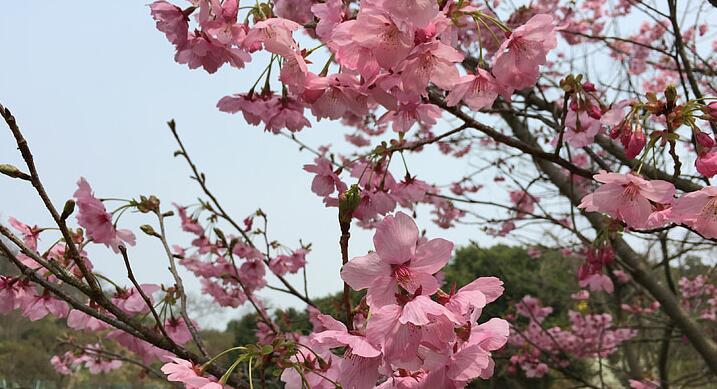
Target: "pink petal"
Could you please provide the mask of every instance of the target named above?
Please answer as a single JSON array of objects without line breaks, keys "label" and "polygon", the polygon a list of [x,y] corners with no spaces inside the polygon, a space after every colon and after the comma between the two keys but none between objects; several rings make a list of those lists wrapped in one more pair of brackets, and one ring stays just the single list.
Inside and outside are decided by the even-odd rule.
[{"label": "pink petal", "polygon": [[370,287],[378,277],[382,277],[389,278],[391,270],[389,265],[383,262],[381,258],[375,253],[370,253],[366,255],[354,258],[345,265],[343,267],[341,271],[341,278],[350,286],[355,290],[361,290]]},{"label": "pink petal", "polygon": [[377,228],[373,240],[376,251],[383,261],[392,264],[400,264],[405,262],[412,258],[416,248],[416,243],[418,239],[418,229],[414,221],[407,215],[401,212],[397,212],[394,216],[386,216]]},{"label": "pink petal", "polygon": [[418,246],[416,252],[415,256],[411,263],[410,267],[412,271],[434,274],[439,271],[446,265],[450,258],[453,248],[453,243],[444,239],[439,238],[435,239],[432,239],[425,243]]}]

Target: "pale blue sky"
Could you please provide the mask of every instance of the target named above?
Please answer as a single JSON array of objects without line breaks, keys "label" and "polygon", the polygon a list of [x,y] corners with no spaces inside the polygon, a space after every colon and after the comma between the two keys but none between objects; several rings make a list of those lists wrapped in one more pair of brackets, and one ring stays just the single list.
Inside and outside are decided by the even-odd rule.
[{"label": "pale blue sky", "polygon": [[[301,169],[314,158],[286,139],[263,132],[262,128],[248,126],[239,115],[222,114],[214,106],[223,95],[247,90],[264,66],[259,57],[244,71],[226,67],[212,75],[173,62],[173,48],[156,29],[144,0],[104,2],[88,1],[73,2],[27,1],[8,3],[0,15],[0,36],[4,37],[0,69],[0,101],[14,112],[36,157],[37,165],[49,192],[58,207],[73,194],[78,176],[86,177],[99,197],[129,197],[152,193],[162,198],[165,209],[171,202],[194,203],[200,189],[189,179],[184,162],[171,156],[176,148],[165,122],[174,117],[189,150],[229,212],[241,219],[260,206],[270,216],[270,237],[297,248],[299,239],[314,243],[314,250],[308,257],[310,295],[320,296],[340,289],[338,239],[339,235],[335,208],[324,208],[320,198],[310,192],[311,175]],[[20,181],[0,178],[1,217],[14,216],[30,224],[49,225],[49,218],[29,185]],[[130,252],[139,281],[171,282],[158,242],[139,234],[138,243]],[[469,171],[465,161],[457,162],[431,151],[418,156],[407,156],[412,173],[419,172],[424,179],[447,183]],[[428,208],[419,214],[419,228],[426,228],[431,237],[444,237],[465,245],[469,239],[492,242],[475,227],[462,227],[446,232],[429,223]],[[343,131],[339,123],[324,121],[298,134],[309,145],[342,144]],[[89,251],[97,268],[126,284],[121,260],[106,250],[92,247]],[[3,123],[0,133],[0,162],[24,166]],[[351,256],[362,255],[371,247],[371,234],[354,227],[351,242]],[[293,298],[266,291],[274,306],[300,305]],[[176,243],[186,243],[188,236],[173,222],[169,237]],[[153,222],[145,214],[123,218],[123,226]],[[199,283],[187,274],[189,291],[199,292]]]}]

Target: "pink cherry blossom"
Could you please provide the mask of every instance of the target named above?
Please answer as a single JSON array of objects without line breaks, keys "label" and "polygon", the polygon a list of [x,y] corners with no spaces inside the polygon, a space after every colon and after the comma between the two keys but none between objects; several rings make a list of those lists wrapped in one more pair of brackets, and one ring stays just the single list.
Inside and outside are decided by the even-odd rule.
[{"label": "pink cherry blossom", "polygon": [[72,373],[71,366],[71,361],[74,360],[74,356],[68,352],[63,355],[63,358],[61,358],[57,355],[55,355],[49,360],[52,366],[58,374],[64,375],[68,375]]},{"label": "pink cherry blossom", "polygon": [[523,25],[513,30],[509,38],[503,42],[497,51],[492,68],[497,81],[505,88],[519,90],[533,85],[538,77],[538,67],[546,63],[546,54],[557,46],[553,16],[545,14],[539,14],[534,16]]},{"label": "pink cherry blossom", "polygon": [[305,257],[307,253],[306,249],[301,248],[291,253],[291,255],[279,255],[270,261],[269,267],[275,275],[283,275],[287,273],[296,273],[306,265],[306,261]]},{"label": "pink cherry blossom", "polygon": [[427,95],[426,87],[430,81],[440,88],[447,90],[451,89],[459,79],[459,75],[455,64],[462,61],[465,56],[453,48],[439,41],[431,41],[418,46],[412,51],[411,55],[402,62],[398,69],[401,73],[401,79],[404,91],[411,92],[416,94]]},{"label": "pink cherry blossom", "polygon": [[469,108],[476,111],[491,105],[495,100],[499,93],[499,88],[493,76],[485,70],[478,68],[475,74],[470,74],[462,77],[450,91],[445,100],[448,106],[455,106],[462,100]]},{"label": "pink cherry blossom", "polygon": [[[134,286],[128,289],[118,290],[112,300],[112,302],[125,312],[132,314],[144,313],[149,312],[149,308],[141,295]],[[140,286],[145,294],[150,300],[151,302],[155,301],[151,295],[160,290],[160,286],[153,284],[141,284]]]},{"label": "pink cherry blossom", "polygon": [[404,30],[409,30],[427,27],[430,22],[439,14],[438,2],[430,0],[397,0],[393,1],[384,1],[384,9],[390,14],[392,19]]},{"label": "pink cherry blossom", "polygon": [[223,65],[227,63],[236,68],[243,68],[246,62],[251,60],[250,55],[242,49],[237,47],[218,46],[210,38],[210,36],[196,30],[194,33],[190,34],[187,43],[176,52],[175,61],[179,63],[188,65],[190,69],[195,69],[201,67],[209,73],[214,73]]},{"label": "pink cherry blossom", "polygon": [[32,227],[23,223],[12,217],[8,219],[9,224],[15,229],[22,234],[23,243],[29,248],[33,250],[37,250],[37,241],[39,240],[39,236],[42,231],[37,225]]},{"label": "pink cherry blossom", "polygon": [[32,299],[30,299],[24,307],[22,314],[31,321],[39,320],[50,314],[59,318],[63,318],[67,316],[69,312],[69,307],[67,303],[52,296],[48,292],[40,294],[36,294]]},{"label": "pink cherry blossom", "polygon": [[299,101],[289,97],[276,97],[266,103],[267,112],[264,120],[266,125],[266,130],[278,134],[282,129],[286,129],[292,132],[297,132],[301,130],[305,127],[311,127],[311,125],[304,115],[304,105]]},{"label": "pink cherry blossom", "polygon": [[604,184],[594,192],[590,198],[591,204],[584,203],[579,206],[589,211],[593,210],[606,213],[625,222],[629,227],[640,228],[645,226],[652,211],[651,201],[658,203],[671,203],[676,190],[671,183],[660,180],[647,181],[633,174],[608,173],[604,171],[594,176],[595,180]]},{"label": "pink cherry blossom", "polygon": [[572,110],[568,110],[565,123],[565,141],[572,146],[576,148],[581,148],[592,144],[596,135],[601,131],[601,122],[598,120],[592,117],[585,111],[576,112]]},{"label": "pink cherry blossom", "polygon": [[717,174],[717,151],[710,151],[703,154],[698,157],[695,163],[695,167],[699,173],[708,178],[710,178]]},{"label": "pink cherry blossom", "polygon": [[313,21],[312,6],[315,2],[312,0],[276,0],[274,3],[274,13],[279,17],[290,20],[303,25]]},{"label": "pink cherry blossom", "polygon": [[230,96],[226,96],[219,100],[217,107],[221,112],[234,113],[241,111],[248,124],[257,125],[262,121],[267,110],[267,99],[261,97],[255,94],[235,94]]},{"label": "pink cherry blossom", "polygon": [[328,0],[322,3],[316,3],[311,8],[312,13],[319,19],[315,29],[317,36],[323,40],[327,40],[331,35],[338,24],[341,23],[343,16],[343,5],[341,0]]},{"label": "pink cherry blossom", "polygon": [[461,317],[468,316],[476,320],[484,307],[489,303],[493,302],[502,294],[504,290],[502,281],[495,277],[480,277],[461,288],[456,292],[451,291],[450,294],[443,296],[439,295],[438,301],[457,316]]},{"label": "pink cherry blossom", "polygon": [[149,5],[152,17],[156,20],[156,26],[159,31],[164,32],[168,40],[177,47],[181,47],[186,44],[188,35],[188,19],[184,14],[182,9],[165,1],[156,1]]},{"label": "pink cherry blossom", "polygon": [[108,324],[77,309],[74,309],[69,312],[67,319],[67,323],[68,327],[78,330],[98,331],[110,328]]},{"label": "pink cherry blossom", "polygon": [[135,246],[135,236],[130,230],[116,230],[112,222],[112,216],[107,212],[103,203],[93,195],[91,187],[83,177],[77,182],[78,188],[74,195],[79,211],[77,218],[80,225],[86,229],[88,235],[94,242],[103,244],[111,248],[117,253],[119,252],[118,246],[125,243],[131,246]]},{"label": "pink cherry blossom", "polygon": [[423,294],[429,295],[435,292],[439,285],[434,275],[447,263],[454,245],[450,242],[439,238],[419,243],[418,229],[414,221],[406,214],[399,212],[392,216],[387,216],[377,227],[373,240],[376,251],[353,259],[342,268],[341,278],[355,290],[368,289],[367,299],[370,306],[378,308],[395,302],[395,295],[398,286],[413,294],[420,288]]},{"label": "pink cherry blossom", "polygon": [[190,341],[192,337],[191,333],[184,319],[172,318],[166,320],[164,324],[164,328],[171,339],[176,343],[181,345],[186,343]]},{"label": "pink cherry blossom", "polygon": [[200,387],[211,382],[208,378],[203,377],[198,373],[200,368],[199,366],[195,366],[192,362],[175,357],[171,357],[171,362],[164,364],[161,368],[162,372],[167,375],[167,380],[173,382],[181,382],[188,386],[196,387]]},{"label": "pink cherry blossom", "polygon": [[340,194],[347,190],[347,186],[333,170],[333,166],[328,159],[321,157],[317,157],[314,161],[315,164],[310,164],[304,165],[304,170],[317,175],[312,179],[311,191],[320,196],[327,196],[332,194],[336,189]]},{"label": "pink cherry blossom", "polygon": [[406,58],[414,45],[413,31],[402,31],[386,13],[372,11],[361,11],[351,29],[352,38],[357,44],[370,50],[378,64],[385,69],[391,69],[396,66],[399,62]]},{"label": "pink cherry blossom", "polygon": [[677,199],[672,207],[671,217],[676,222],[685,224],[693,228],[698,232],[708,238],[717,238],[717,187],[709,186],[697,191],[686,194]]},{"label": "pink cherry blossom", "polygon": [[339,73],[326,77],[310,77],[305,86],[302,97],[310,106],[313,114],[319,119],[326,118],[334,120],[345,116],[351,114],[362,116],[368,113],[368,99],[359,89],[359,85],[355,76],[343,73]]},{"label": "pink cherry blossom", "polygon": [[399,109],[395,111],[390,111],[386,113],[379,119],[378,124],[393,122],[392,129],[396,132],[407,132],[413,125],[417,123],[422,126],[431,127],[436,124],[438,118],[440,118],[442,113],[439,107],[432,104],[427,104],[415,102],[401,103]]},{"label": "pink cherry blossom", "polygon": [[243,42],[243,47],[250,47],[257,44],[263,44],[265,50],[271,53],[283,56],[288,55],[296,51],[297,45],[292,36],[292,32],[302,27],[297,23],[288,19],[278,18],[271,18],[256,23],[248,33]]}]

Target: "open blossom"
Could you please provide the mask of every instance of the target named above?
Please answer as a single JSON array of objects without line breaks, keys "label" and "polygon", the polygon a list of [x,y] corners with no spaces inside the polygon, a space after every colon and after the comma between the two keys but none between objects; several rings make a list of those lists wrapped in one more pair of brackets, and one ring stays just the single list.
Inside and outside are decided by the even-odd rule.
[{"label": "open blossom", "polygon": [[581,148],[589,145],[593,143],[595,137],[600,131],[602,127],[600,121],[592,117],[584,110],[577,112],[569,108],[565,122],[565,141],[572,146],[576,148]]},{"label": "open blossom", "polygon": [[[118,290],[112,300],[112,302],[124,311],[131,314],[135,314],[149,312],[149,308],[143,297],[135,287],[131,287],[133,288]],[[153,284],[141,284],[140,286],[145,295],[153,302],[152,294],[160,290],[160,286]]]},{"label": "open blossom", "polygon": [[492,68],[497,81],[505,88],[519,90],[533,85],[538,77],[538,67],[546,63],[546,54],[557,46],[553,17],[546,14],[539,14],[534,16],[523,25],[513,30],[509,38],[502,43],[495,56]]},{"label": "open blossom", "polygon": [[584,198],[580,207],[590,211],[597,211],[606,213],[612,217],[622,220],[630,227],[641,228],[645,226],[653,210],[650,201],[657,203],[668,204],[672,202],[675,192],[675,188],[671,183],[660,180],[654,180],[648,181],[634,174],[608,173],[604,171],[594,176],[595,180],[604,184],[594,192]]},{"label": "open blossom", "polygon": [[697,191],[686,194],[677,199],[672,208],[671,216],[674,221],[685,224],[693,228],[698,232],[708,238],[717,238],[717,187],[710,186]]},{"label": "open blossom", "polygon": [[385,9],[403,30],[422,28],[426,27],[438,14],[439,10],[437,2],[432,0],[395,0],[393,1],[385,1],[383,6]]},{"label": "open blossom", "polygon": [[445,100],[448,106],[455,106],[462,100],[467,106],[473,110],[479,110],[493,104],[499,93],[499,88],[493,76],[485,70],[478,68],[475,74],[470,74],[462,77],[451,89]]},{"label": "open blossom", "polygon": [[77,218],[80,225],[85,228],[88,236],[96,243],[100,243],[112,248],[117,254],[119,251],[119,245],[125,243],[134,246],[135,242],[135,236],[130,230],[116,230],[112,222],[112,216],[107,212],[103,203],[93,195],[91,187],[83,177],[77,182],[78,188],[74,195],[79,211]]},{"label": "open blossom", "polygon": [[195,32],[189,36],[188,41],[182,48],[178,50],[175,56],[175,60],[179,63],[188,65],[190,69],[195,69],[201,67],[209,73],[214,73],[223,65],[227,63],[236,68],[243,68],[246,62],[251,61],[251,56],[241,48],[216,45],[210,38],[210,36],[200,32]]},{"label": "open blossom", "polygon": [[200,366],[195,366],[192,362],[171,356],[171,361],[163,365],[161,369],[162,372],[167,375],[167,380],[173,382],[179,382],[183,383],[188,387],[198,388],[208,384],[211,382],[208,378],[203,377],[198,373]]},{"label": "open blossom", "polygon": [[443,295],[439,292],[438,301],[453,313],[459,317],[469,316],[474,322],[479,317],[484,307],[501,296],[504,290],[502,281],[495,277],[480,277],[456,291],[451,290],[450,294]]},{"label": "open blossom", "polygon": [[490,378],[493,374],[495,365],[491,355],[491,351],[498,350],[506,344],[509,334],[509,325],[507,321],[501,319],[493,318],[487,322],[472,328],[468,340],[448,357],[444,355],[436,358],[444,357],[439,366],[435,366],[421,383],[423,388],[460,388],[465,386],[465,382],[478,378]]},{"label": "open blossom", "polygon": [[394,216],[387,216],[377,227],[373,240],[376,251],[353,259],[342,268],[341,275],[342,279],[355,290],[368,289],[367,300],[370,306],[378,308],[395,302],[395,295],[398,286],[413,294],[420,288],[423,294],[432,294],[438,289],[439,283],[433,275],[443,268],[449,259],[453,246],[451,242],[439,238],[419,243],[418,229],[414,221],[406,214],[399,212]]},{"label": "open blossom", "polygon": [[152,17],[156,20],[156,26],[159,31],[164,32],[168,40],[177,47],[182,47],[187,42],[188,32],[188,19],[183,13],[182,9],[165,1],[156,1],[149,5]]},{"label": "open blossom", "polygon": [[30,226],[23,223],[12,217],[9,217],[8,221],[10,225],[22,234],[23,243],[29,248],[35,250],[37,249],[37,241],[39,240],[39,236],[42,230],[37,226],[30,227]]},{"label": "open blossom", "polygon": [[303,25],[313,21],[312,6],[314,2],[313,0],[276,0],[274,3],[274,13],[279,17],[290,20]]},{"label": "open blossom", "polygon": [[327,196],[331,194],[336,190],[340,193],[347,191],[347,186],[333,170],[333,166],[328,159],[322,157],[318,157],[314,160],[315,164],[308,164],[304,165],[304,170],[317,175],[312,179],[311,191],[320,196]]},{"label": "open blossom", "polygon": [[110,328],[109,324],[108,324],[77,309],[72,309],[69,313],[67,319],[67,326],[76,330],[81,330],[98,331]]},{"label": "open blossom", "polygon": [[37,294],[27,301],[22,312],[23,315],[31,321],[39,320],[50,314],[59,318],[63,318],[67,316],[69,312],[69,307],[67,303],[54,297],[46,292],[47,293]]},{"label": "open blossom", "polygon": [[311,125],[304,115],[304,105],[299,101],[289,97],[276,97],[266,103],[267,112],[264,119],[266,126],[265,130],[278,134],[282,129],[286,129],[292,132],[297,132],[306,127],[311,127]]},{"label": "open blossom", "polygon": [[[281,375],[281,379],[285,384],[285,389],[301,389],[307,387],[319,389],[332,389],[337,386],[333,383],[338,381],[340,375],[339,364],[340,366],[339,358],[327,349],[308,337],[302,336],[297,340],[301,345],[298,353],[290,358],[294,362],[301,363],[306,366],[310,366],[311,370],[307,371],[301,375],[294,369],[285,369]],[[319,362],[319,356],[324,363]]]},{"label": "open blossom", "polygon": [[425,104],[418,102],[409,102],[407,103],[401,103],[398,110],[386,112],[379,120],[377,124],[382,124],[392,122],[392,129],[396,132],[407,132],[413,125],[417,123],[422,126],[432,127],[440,117],[442,112],[440,108],[432,104]]},{"label": "open blossom", "polygon": [[383,13],[362,11],[359,14],[351,30],[352,38],[357,44],[370,50],[378,64],[385,69],[391,69],[396,66],[399,62],[406,58],[414,45],[414,41],[413,30],[403,31],[398,27],[388,15]]},{"label": "open blossom", "polygon": [[328,0],[322,3],[316,3],[311,8],[312,13],[319,19],[315,29],[317,36],[323,40],[327,40],[331,35],[338,24],[341,23],[343,16],[343,7],[342,0]]},{"label": "open blossom", "polygon": [[283,275],[287,273],[296,273],[306,265],[306,261],[305,257],[308,250],[302,248],[295,251],[290,255],[278,255],[270,261],[269,266],[273,273],[277,275]]},{"label": "open blossom", "polygon": [[517,218],[522,218],[534,211],[535,205],[539,200],[537,197],[530,194],[522,190],[516,190],[509,193],[511,202],[513,203],[517,211]]},{"label": "open blossom", "polygon": [[304,101],[310,105],[312,113],[319,119],[326,118],[333,120],[341,118],[349,114],[361,116],[368,113],[368,99],[359,89],[359,84],[355,76],[344,73],[340,73],[331,75],[327,77],[308,77],[302,96]]},{"label": "open blossom", "polygon": [[462,61],[464,56],[455,49],[439,41],[431,41],[418,46],[412,51],[411,55],[402,62],[398,69],[401,73],[401,79],[404,91],[411,92],[418,94],[427,95],[426,87],[430,81],[440,88],[447,90],[453,87],[458,80],[459,76],[456,64]]},{"label": "open blossom", "polygon": [[256,23],[248,33],[242,43],[245,48],[254,47],[259,44],[263,45],[266,51],[282,56],[288,55],[296,51],[297,45],[292,36],[292,32],[302,27],[297,23],[288,19],[278,18],[272,18]]}]

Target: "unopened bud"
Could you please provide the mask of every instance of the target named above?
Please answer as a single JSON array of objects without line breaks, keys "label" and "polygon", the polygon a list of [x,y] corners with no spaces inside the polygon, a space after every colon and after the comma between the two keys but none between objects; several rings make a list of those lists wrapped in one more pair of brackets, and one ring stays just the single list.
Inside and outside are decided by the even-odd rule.
[{"label": "unopened bud", "polygon": [[29,180],[30,176],[20,171],[16,166],[8,164],[0,164],[0,173],[1,173],[10,177],[16,178],[20,178],[24,179]]},{"label": "unopened bud", "polygon": [[351,188],[339,196],[339,215],[340,221],[345,222],[350,222],[353,213],[359,205],[361,201],[361,196],[359,186],[355,184],[351,186]]},{"label": "unopened bud", "polygon": [[137,208],[141,213],[155,212],[159,211],[160,201],[156,196],[152,195],[148,197],[140,196],[140,201],[138,205],[137,204]]},{"label": "unopened bud", "polygon": [[63,208],[60,219],[65,220],[73,213],[75,208],[75,204],[74,200],[70,199],[68,200],[67,200]]},{"label": "unopened bud", "polygon": [[665,91],[665,95],[667,102],[668,107],[674,107],[678,96],[677,91],[675,85],[671,84],[666,87]]},{"label": "unopened bud", "polygon": [[146,234],[152,236],[159,237],[159,236],[155,231],[152,226],[145,224],[140,226],[141,231],[142,231]]},{"label": "unopened bud", "polygon": [[715,101],[703,107],[703,112],[711,118],[707,119],[714,122],[717,122],[717,101]]},{"label": "unopened bud", "polygon": [[695,133],[695,137],[699,145],[706,148],[711,148],[715,146],[715,140],[709,135],[708,134],[698,130]]},{"label": "unopened bud", "polygon": [[595,86],[593,83],[589,82],[585,82],[582,86],[583,90],[589,92],[595,92],[596,90]]}]

